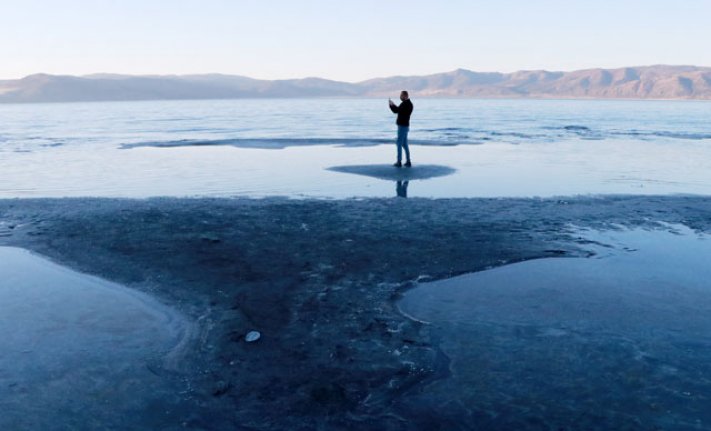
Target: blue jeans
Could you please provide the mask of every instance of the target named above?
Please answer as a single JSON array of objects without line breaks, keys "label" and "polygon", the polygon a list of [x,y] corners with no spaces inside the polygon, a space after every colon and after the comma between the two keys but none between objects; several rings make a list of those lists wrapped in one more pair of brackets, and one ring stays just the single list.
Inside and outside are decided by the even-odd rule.
[{"label": "blue jeans", "polygon": [[401,163],[402,157],[402,151],[404,147],[406,156],[406,160],[410,162],[410,154],[408,142],[408,137],[409,127],[405,126],[398,126],[397,131],[397,161]]}]

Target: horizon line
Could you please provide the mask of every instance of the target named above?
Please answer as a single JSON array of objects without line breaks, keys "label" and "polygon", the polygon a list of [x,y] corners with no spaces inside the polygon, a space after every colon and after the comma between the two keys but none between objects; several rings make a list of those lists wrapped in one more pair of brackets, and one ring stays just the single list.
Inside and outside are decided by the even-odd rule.
[{"label": "horizon line", "polygon": [[353,84],[363,83],[372,80],[394,78],[423,77],[453,73],[461,71],[484,74],[494,74],[509,75],[517,73],[528,72],[569,73],[597,70],[613,70],[660,67],[683,68],[711,69],[711,66],[703,66],[688,64],[658,64],[612,67],[591,67],[579,69],[565,70],[535,69],[520,69],[509,72],[467,69],[463,67],[441,72],[405,75],[399,74],[384,76],[377,76],[356,81],[332,79],[319,76],[311,76],[269,79],[265,78],[256,78],[251,76],[232,73],[215,72],[189,73],[180,74],[176,73],[153,73],[139,74],[108,72],[95,72],[80,74],[72,74],[39,72],[33,73],[17,78],[0,78],[0,81],[17,81],[35,76],[46,76],[88,78],[99,75],[126,77],[179,77],[216,75],[221,76],[238,77],[261,81],[287,81],[313,79]]}]

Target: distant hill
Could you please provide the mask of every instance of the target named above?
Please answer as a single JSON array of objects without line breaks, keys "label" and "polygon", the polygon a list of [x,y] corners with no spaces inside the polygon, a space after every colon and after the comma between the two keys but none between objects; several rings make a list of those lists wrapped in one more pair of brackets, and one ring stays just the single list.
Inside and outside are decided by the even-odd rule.
[{"label": "distant hill", "polygon": [[0,81],[0,103],[158,100],[260,98],[365,97],[394,97],[402,89],[407,89],[416,97],[509,98],[577,98],[634,99],[711,99],[711,68],[688,66],[647,66],[616,69],[592,69],[569,72],[525,71],[510,73],[485,73],[459,69],[451,72],[422,76],[400,76],[373,79],[357,83],[348,83],[316,78],[284,80],[260,80],[240,76],[213,74],[174,76],[133,76],[109,74],[97,74],[78,77],[37,74],[17,80]]},{"label": "distant hill", "polygon": [[482,73],[461,69],[451,72],[425,76],[395,77],[369,80],[358,84],[369,96],[380,96],[391,95],[400,88],[408,89],[421,97],[518,98],[597,98],[652,99],[711,99],[711,68],[705,68],[689,66],[649,66],[615,69],[590,69],[571,72],[521,71],[507,74],[499,73]]}]

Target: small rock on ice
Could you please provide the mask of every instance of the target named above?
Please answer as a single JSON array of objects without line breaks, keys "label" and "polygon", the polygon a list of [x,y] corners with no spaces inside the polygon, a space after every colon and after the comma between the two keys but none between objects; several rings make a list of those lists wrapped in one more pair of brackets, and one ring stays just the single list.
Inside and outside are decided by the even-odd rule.
[{"label": "small rock on ice", "polygon": [[261,336],[260,332],[256,331],[250,331],[250,332],[246,334],[245,339],[246,342],[254,342],[260,339],[262,337]]}]

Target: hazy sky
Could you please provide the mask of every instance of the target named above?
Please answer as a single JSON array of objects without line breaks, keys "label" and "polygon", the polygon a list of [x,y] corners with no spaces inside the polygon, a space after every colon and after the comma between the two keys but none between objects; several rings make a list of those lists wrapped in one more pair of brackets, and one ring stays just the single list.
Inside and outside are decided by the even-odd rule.
[{"label": "hazy sky", "polygon": [[656,64],[688,64],[711,66],[711,24],[711,0],[357,0],[0,0],[0,79],[16,78],[39,72],[58,74],[83,74],[102,72],[138,74],[179,74],[217,72],[270,79],[315,76],[348,81],[356,81],[379,76],[435,73],[461,68],[485,71],[512,71],[522,69],[570,70],[592,67],[614,67]]}]

